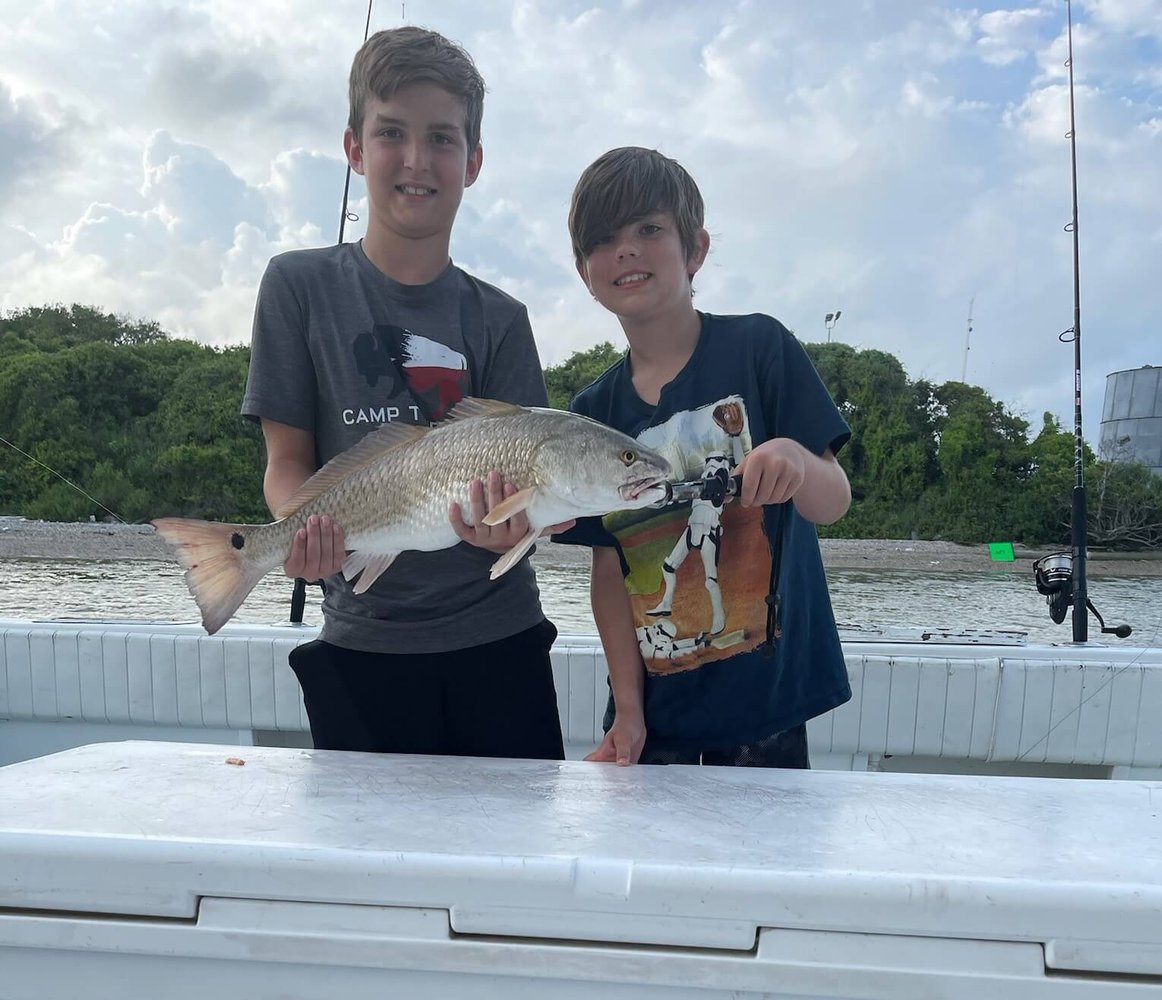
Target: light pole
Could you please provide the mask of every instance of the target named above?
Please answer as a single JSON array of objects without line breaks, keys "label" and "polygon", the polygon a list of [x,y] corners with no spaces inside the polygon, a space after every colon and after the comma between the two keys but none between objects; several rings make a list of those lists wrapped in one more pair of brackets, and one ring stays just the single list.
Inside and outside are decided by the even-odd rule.
[{"label": "light pole", "polygon": [[831,334],[834,327],[841,315],[841,309],[825,314],[825,327],[827,331],[827,342],[831,343]]}]

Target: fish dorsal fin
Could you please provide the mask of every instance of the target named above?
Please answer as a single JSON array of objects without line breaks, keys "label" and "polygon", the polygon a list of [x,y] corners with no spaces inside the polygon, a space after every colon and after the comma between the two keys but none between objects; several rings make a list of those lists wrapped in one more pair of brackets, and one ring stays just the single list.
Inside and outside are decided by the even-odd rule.
[{"label": "fish dorsal fin", "polygon": [[274,512],[276,519],[283,519],[294,514],[307,503],[315,499],[354,473],[389,452],[418,440],[430,431],[431,427],[402,424],[386,424],[368,433],[356,444],[333,458],[311,477]]},{"label": "fish dorsal fin", "polygon": [[471,397],[464,397],[451,408],[443,419],[442,423],[475,419],[482,417],[512,415],[525,412],[525,408],[518,405],[490,399]]}]

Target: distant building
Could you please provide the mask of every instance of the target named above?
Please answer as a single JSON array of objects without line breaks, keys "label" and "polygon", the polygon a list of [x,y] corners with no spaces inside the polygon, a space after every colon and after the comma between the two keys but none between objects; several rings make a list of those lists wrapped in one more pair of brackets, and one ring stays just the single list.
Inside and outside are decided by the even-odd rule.
[{"label": "distant building", "polygon": [[1100,457],[1107,460],[1143,463],[1162,476],[1162,367],[1147,366],[1115,372],[1107,376],[1100,437]]}]

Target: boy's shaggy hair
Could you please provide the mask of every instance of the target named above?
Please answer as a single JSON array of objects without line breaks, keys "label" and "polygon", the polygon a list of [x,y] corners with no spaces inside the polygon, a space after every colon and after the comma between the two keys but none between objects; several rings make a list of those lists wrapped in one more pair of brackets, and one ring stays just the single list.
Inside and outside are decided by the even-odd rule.
[{"label": "boy's shaggy hair", "polygon": [[355,55],[349,78],[349,127],[360,140],[367,102],[371,99],[388,100],[404,87],[419,83],[433,83],[464,103],[465,111],[465,135],[469,152],[475,149],[480,140],[485,84],[471,57],[462,47],[433,31],[413,26],[378,31],[368,38]]},{"label": "boy's shaggy hair", "polygon": [[573,192],[568,223],[575,259],[579,265],[585,261],[600,241],[625,226],[656,212],[666,212],[673,216],[687,258],[696,251],[695,236],[704,224],[704,204],[697,185],[687,171],[676,161],[656,151],[639,147],[622,147],[603,154],[582,173]]}]

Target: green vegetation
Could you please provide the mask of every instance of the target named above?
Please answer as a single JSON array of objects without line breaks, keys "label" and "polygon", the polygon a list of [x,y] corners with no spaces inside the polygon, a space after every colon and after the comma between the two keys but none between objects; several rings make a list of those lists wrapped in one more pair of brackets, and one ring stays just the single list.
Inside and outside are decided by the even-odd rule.
[{"label": "green vegetation", "polygon": [[621,357],[622,353],[609,342],[603,342],[588,350],[575,353],[559,365],[546,369],[545,376],[550,406],[564,410],[574,395],[594,381],[601,373]]},{"label": "green vegetation", "polygon": [[[155,323],[133,321],[76,305],[18,310],[0,316],[0,435],[38,462],[0,443],[0,512],[50,520],[83,520],[106,512],[46,470],[45,465],[83,488],[128,521],[174,514],[243,521],[268,520],[260,486],[265,458],[259,428],[238,415],[249,357],[248,347],[218,349],[168,337]],[[890,354],[833,343],[805,345],[854,434],[841,456],[856,498],[847,517],[820,532],[831,537],[936,538],[975,543],[1008,539],[1028,545],[1067,544],[1074,436],[1047,413],[1037,434],[1031,437],[1029,423],[973,385],[911,381],[899,361]],[[1112,548],[1142,548],[1162,544],[1162,479],[1140,466],[1101,461],[1085,450],[1091,543]],[[621,355],[611,343],[603,343],[545,371],[551,404],[559,408]]]},{"label": "green vegetation", "polygon": [[248,348],[217,349],[167,337],[156,325],[124,321],[84,306],[26,309],[0,317],[0,434],[43,466],[0,444],[0,512],[50,520],[79,520],[104,516],[104,511],[44,468],[55,470],[130,522],[168,514],[249,521],[269,519],[260,489],[264,456],[260,430],[237,414],[249,359]]}]

